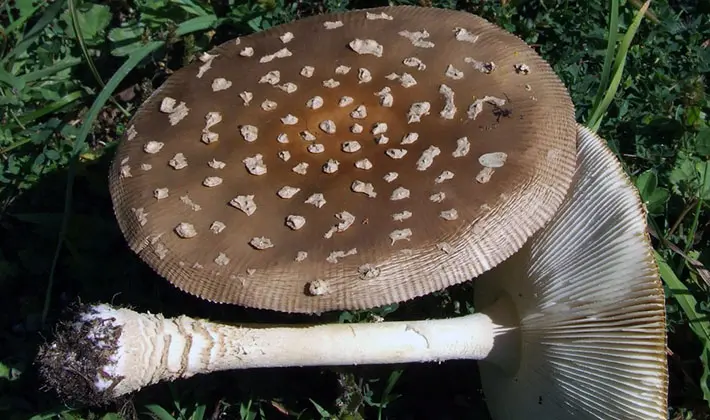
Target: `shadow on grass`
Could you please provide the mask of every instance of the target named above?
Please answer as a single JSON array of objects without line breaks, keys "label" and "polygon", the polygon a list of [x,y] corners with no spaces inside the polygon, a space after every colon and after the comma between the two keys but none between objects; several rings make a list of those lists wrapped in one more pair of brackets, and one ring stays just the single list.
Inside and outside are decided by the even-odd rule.
[{"label": "shadow on grass", "polygon": [[[75,182],[73,211],[65,243],[58,264],[47,325],[41,326],[42,308],[61,219],[67,174],[63,170],[46,176],[40,183],[17,199],[0,220],[0,369],[7,366],[6,379],[0,378],[0,417],[8,419],[25,419],[39,413],[57,412],[66,408],[53,392],[42,388],[33,361],[39,345],[51,337],[53,325],[62,318],[64,309],[74,302],[107,302],[172,316],[183,314],[229,322],[293,323],[336,322],[340,313],[327,313],[319,317],[249,309],[236,306],[213,304],[182,293],[154,273],[126,247],[113,215],[106,177],[112,152],[99,160],[79,165]],[[358,384],[358,393],[366,383],[372,392],[371,401],[378,402],[392,370],[403,368],[404,373],[394,388],[393,394],[402,395],[383,412],[387,418],[408,419],[431,418],[445,419],[488,418],[481,394],[476,363],[470,360],[439,364],[422,364],[402,366],[373,366],[325,368],[257,369],[196,377],[171,385],[159,384],[112,406],[90,410],[97,414],[113,411],[136,413],[144,419],[145,404],[158,404],[172,412],[175,400],[185,407],[205,405],[208,417],[227,411],[226,418],[239,418],[239,403],[259,402],[268,418],[279,416],[272,400],[295,412],[309,410],[308,418],[318,418],[309,398],[336,414],[335,400],[345,392],[339,384],[345,378]],[[471,291],[469,286],[459,286],[445,292],[403,304],[387,319],[412,319],[452,316],[454,302],[469,300]],[[365,418],[377,418],[377,410],[369,406],[364,412]],[[84,408],[77,411],[88,418],[90,409]]]}]

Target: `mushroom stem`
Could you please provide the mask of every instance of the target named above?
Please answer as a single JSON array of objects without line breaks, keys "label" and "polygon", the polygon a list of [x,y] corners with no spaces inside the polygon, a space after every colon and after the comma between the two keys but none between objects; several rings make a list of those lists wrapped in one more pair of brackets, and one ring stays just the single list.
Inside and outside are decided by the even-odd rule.
[{"label": "mushroom stem", "polygon": [[[190,377],[194,375],[226,370],[270,367],[381,364],[440,361],[458,359],[482,360],[492,353],[496,337],[514,328],[514,313],[510,299],[501,298],[484,312],[449,319],[347,324],[329,324],[310,326],[261,326],[228,325],[185,316],[166,318],[159,314],[143,313],[102,304],[80,308],[76,321],[59,328],[56,341],[43,349],[39,355],[44,378],[63,395],[88,402],[107,401],[158,382]],[[92,384],[86,378],[96,378]]]}]

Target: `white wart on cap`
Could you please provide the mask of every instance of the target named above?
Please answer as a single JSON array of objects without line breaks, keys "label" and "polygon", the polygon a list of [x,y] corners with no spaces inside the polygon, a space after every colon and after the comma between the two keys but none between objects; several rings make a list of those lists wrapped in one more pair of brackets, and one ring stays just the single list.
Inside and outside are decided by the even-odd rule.
[{"label": "white wart on cap", "polygon": [[209,300],[284,311],[305,312],[372,307],[417,297],[475,277],[514,253],[549,220],[565,196],[575,165],[575,127],[573,107],[565,87],[544,61],[520,39],[469,13],[414,7],[391,7],[312,17],[228,42],[172,75],[139,110],[118,149],[109,182],[118,222],[132,249],[155,270],[183,290]]}]

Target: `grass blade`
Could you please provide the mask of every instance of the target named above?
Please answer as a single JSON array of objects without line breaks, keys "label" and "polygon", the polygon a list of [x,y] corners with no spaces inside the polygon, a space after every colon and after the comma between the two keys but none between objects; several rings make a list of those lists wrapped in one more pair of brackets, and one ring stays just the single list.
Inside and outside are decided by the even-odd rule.
[{"label": "grass blade", "polygon": [[628,53],[631,43],[638,29],[646,11],[650,5],[651,0],[647,0],[642,7],[636,14],[632,23],[623,38],[616,55],[614,66],[614,75],[610,84],[601,102],[593,110],[592,116],[588,122],[588,125],[591,130],[596,132],[600,126],[602,119],[618,90],[620,84]]},{"label": "grass blade", "polygon": [[707,316],[703,315],[697,311],[698,303],[696,299],[687,287],[676,275],[668,263],[658,252],[653,251],[659,268],[660,275],[663,281],[670,290],[673,296],[679,304],[687,318],[689,326],[692,330],[704,344],[710,343],[710,321]]},{"label": "grass blade", "polygon": [[606,88],[608,84],[612,66],[614,59],[614,55],[616,48],[618,33],[619,1],[617,0],[611,0],[611,6],[609,19],[608,36],[608,43],[603,68],[597,93],[594,100],[592,110],[596,109],[603,98]]},{"label": "grass blade", "polygon": [[23,75],[18,76],[24,83],[28,83],[43,79],[53,75],[76,65],[81,64],[82,60],[78,58],[69,58],[52,65],[33,72],[27,73]]}]

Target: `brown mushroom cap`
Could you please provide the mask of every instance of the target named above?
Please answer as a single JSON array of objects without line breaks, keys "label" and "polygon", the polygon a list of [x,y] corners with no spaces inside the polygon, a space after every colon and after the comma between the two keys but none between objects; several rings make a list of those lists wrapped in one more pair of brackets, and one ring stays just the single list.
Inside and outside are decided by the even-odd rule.
[{"label": "brown mushroom cap", "polygon": [[180,289],[209,300],[291,312],[312,312],[373,307],[414,298],[475,277],[516,252],[526,240],[549,220],[565,196],[574,171],[576,131],[573,106],[565,88],[546,62],[519,39],[473,14],[445,10],[401,6],[315,16],[230,41],[172,75],[137,112],[118,150],[109,181],[119,224],[134,252]]}]

